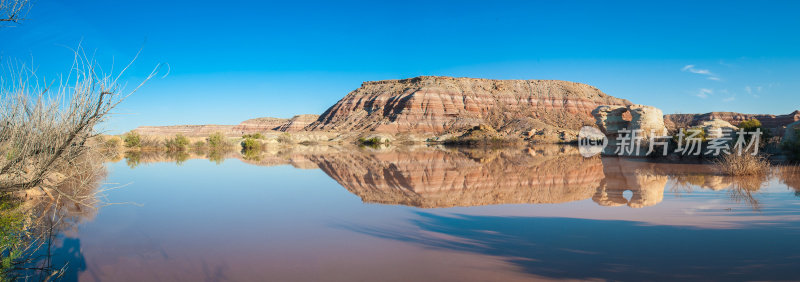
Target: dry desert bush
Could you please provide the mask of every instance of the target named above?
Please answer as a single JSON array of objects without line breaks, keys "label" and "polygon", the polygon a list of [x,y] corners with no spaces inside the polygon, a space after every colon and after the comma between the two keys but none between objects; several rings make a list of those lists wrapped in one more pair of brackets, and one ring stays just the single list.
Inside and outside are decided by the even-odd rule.
[{"label": "dry desert bush", "polygon": [[768,174],[770,171],[771,165],[766,157],[759,155],[754,155],[745,153],[741,154],[732,153],[723,156],[714,162],[721,172],[726,175],[739,176],[764,175]]}]

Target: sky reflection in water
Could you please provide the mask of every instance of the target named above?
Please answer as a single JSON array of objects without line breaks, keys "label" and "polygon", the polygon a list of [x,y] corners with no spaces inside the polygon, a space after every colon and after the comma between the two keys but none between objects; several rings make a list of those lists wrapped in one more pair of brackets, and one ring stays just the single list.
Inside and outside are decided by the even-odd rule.
[{"label": "sky reflection in water", "polygon": [[237,152],[206,159],[204,154],[171,155],[143,154],[112,162],[108,182],[131,184],[109,193],[109,201],[136,203],[103,207],[93,220],[80,226],[77,234],[69,235],[70,244],[80,246],[83,264],[77,271],[78,280],[152,281],[163,280],[431,280],[616,279],[626,280],[671,279],[790,279],[800,277],[799,199],[800,175],[796,169],[776,169],[773,176],[761,178],[733,178],[716,175],[708,165],[656,163],[618,158],[584,159],[571,147],[510,148],[495,150],[410,147],[389,149],[310,147],[300,146],[241,157]]}]

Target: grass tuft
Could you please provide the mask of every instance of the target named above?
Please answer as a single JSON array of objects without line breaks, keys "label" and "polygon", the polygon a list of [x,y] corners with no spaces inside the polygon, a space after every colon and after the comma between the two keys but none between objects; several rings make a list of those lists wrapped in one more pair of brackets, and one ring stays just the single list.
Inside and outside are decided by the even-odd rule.
[{"label": "grass tuft", "polygon": [[725,175],[739,176],[762,175],[766,175],[770,170],[771,166],[766,157],[760,155],[744,154],[729,154],[723,156],[715,161],[717,168]]}]

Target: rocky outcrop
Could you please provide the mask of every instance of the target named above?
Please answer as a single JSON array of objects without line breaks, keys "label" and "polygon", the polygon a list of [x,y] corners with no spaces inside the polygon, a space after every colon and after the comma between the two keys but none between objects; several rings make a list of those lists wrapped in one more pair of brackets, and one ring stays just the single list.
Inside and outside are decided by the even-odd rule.
[{"label": "rocky outcrop", "polygon": [[632,105],[627,107],[632,115],[630,125],[631,129],[641,129],[646,135],[650,135],[652,131],[656,134],[662,134],[666,132],[666,129],[663,118],[663,114],[661,110],[655,107],[640,105]]},{"label": "rocky outcrop", "polygon": [[[606,135],[617,136],[622,129],[633,130],[642,130],[641,134],[644,136],[650,136],[651,132],[657,135],[663,134],[666,130],[664,123],[662,111],[654,107],[641,105],[613,106],[603,105],[592,111],[596,124]],[[625,112],[630,114],[630,120],[626,120],[624,116]]]},{"label": "rocky outcrop", "polygon": [[352,131],[372,131],[386,133],[425,133],[435,135],[468,129],[481,124],[486,124],[505,134],[524,135],[533,130],[541,130],[546,127],[554,132],[558,130],[578,130],[581,126],[592,123],[591,111],[600,105],[630,105],[629,101],[610,96],[591,86],[572,82],[548,80],[500,80],[423,76],[408,79],[365,82],[361,87],[350,93],[323,113],[317,121],[308,126],[306,130]]},{"label": "rocky outcrop", "polygon": [[595,119],[595,123],[600,129],[604,133],[608,135],[617,134],[620,130],[628,128],[630,125],[630,119],[624,119],[623,114],[628,112],[627,107],[621,106],[611,106],[603,105],[593,110],[592,114]]},{"label": "rocky outcrop", "polygon": [[782,136],[784,132],[784,127],[789,124],[795,122],[800,121],[800,109],[791,113],[784,115],[754,114],[746,114],[731,112],[713,112],[702,114],[670,114],[664,116],[665,122],[668,128],[672,129],[692,127],[698,125],[704,121],[710,121],[716,119],[720,119],[726,121],[737,127],[740,122],[751,119],[756,119],[760,121],[763,127],[770,130],[773,135],[778,136]]},{"label": "rocky outcrop", "polygon": [[283,132],[295,132],[303,130],[304,128],[318,119],[319,115],[311,114],[305,114],[303,115],[297,115],[293,117],[284,123],[279,126],[276,130]]}]

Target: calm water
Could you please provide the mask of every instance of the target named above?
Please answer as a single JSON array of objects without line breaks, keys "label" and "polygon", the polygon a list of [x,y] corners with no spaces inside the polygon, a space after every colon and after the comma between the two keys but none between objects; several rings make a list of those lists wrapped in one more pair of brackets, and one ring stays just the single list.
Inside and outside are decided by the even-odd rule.
[{"label": "calm water", "polygon": [[207,157],[191,155],[128,155],[128,159],[109,163],[108,187],[124,186],[107,192],[109,202],[116,203],[82,219],[76,231],[64,233],[54,253],[56,262],[69,261],[67,280],[94,281],[414,281],[504,281],[542,279],[653,280],[676,279],[705,280],[800,280],[800,170],[781,168],[764,178],[733,178],[718,176],[708,165],[656,163],[621,158],[583,159],[573,147],[547,147],[494,150],[411,147],[379,150],[359,148],[297,147],[242,157],[237,153]]}]

